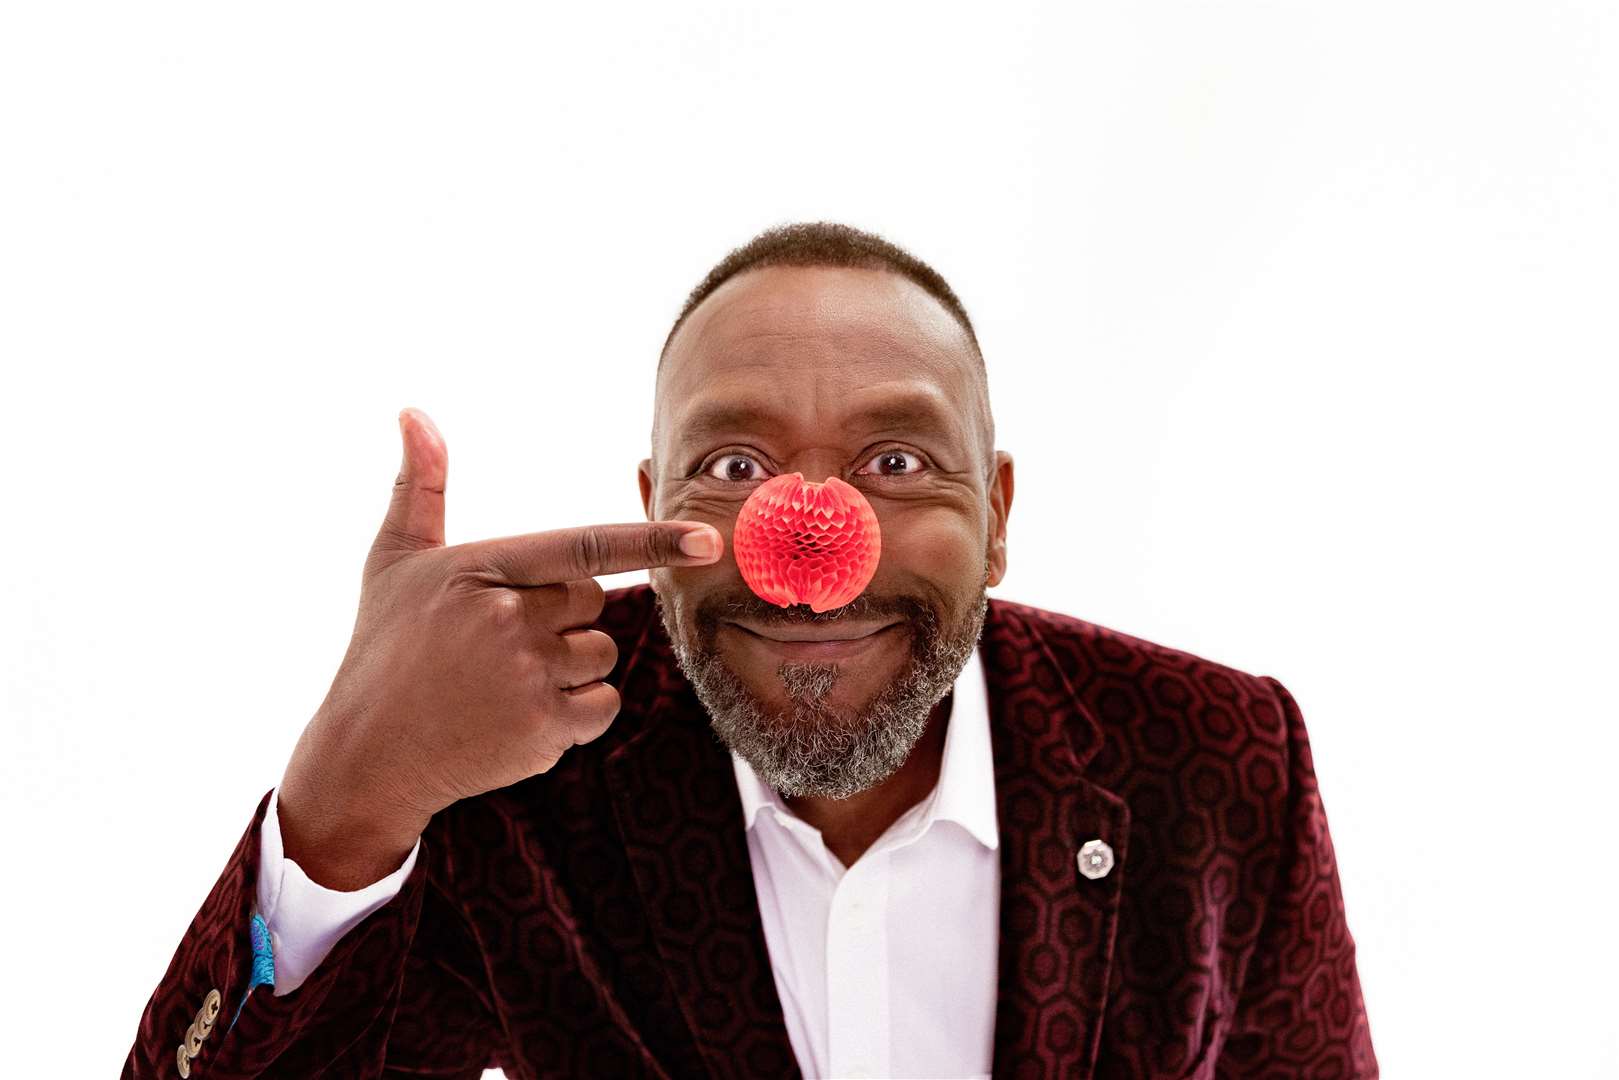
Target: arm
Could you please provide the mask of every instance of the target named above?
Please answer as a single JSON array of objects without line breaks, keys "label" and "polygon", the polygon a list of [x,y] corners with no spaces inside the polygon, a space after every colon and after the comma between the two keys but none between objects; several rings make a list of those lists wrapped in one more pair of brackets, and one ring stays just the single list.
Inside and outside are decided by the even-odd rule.
[{"label": "arm", "polygon": [[[416,863],[404,874],[399,890],[338,937],[296,990],[274,995],[266,986],[254,991],[236,1016],[250,979],[252,959],[247,926],[258,902],[262,830],[272,793],[265,794],[253,819],[187,931],[144,1012],[122,1074],[126,1078],[301,1076],[381,1077],[390,1075],[471,1078],[498,1064],[499,1031],[482,978],[482,961],[475,938],[440,881],[433,880],[444,839],[437,817],[421,839]],[[222,1008],[183,1072],[176,1056],[210,990],[218,989]]]},{"label": "arm", "polygon": [[1294,698],[1278,680],[1264,676],[1284,720],[1286,742],[1287,785],[1283,803],[1282,848],[1274,889],[1215,1073],[1218,1080],[1237,1080],[1331,1075],[1349,1080],[1372,1080],[1379,1076],[1355,961],[1355,943],[1349,932],[1334,853],[1302,715]]},{"label": "arm", "polygon": [[[605,733],[620,708],[619,690],[605,681],[619,660],[613,636],[591,628],[605,604],[596,576],[664,566],[710,565],[724,553],[724,538],[712,524],[694,520],[583,526],[446,546],[443,527],[447,452],[442,436],[423,413],[404,409],[399,418],[404,453],[386,515],[366,559],[354,632],[327,695],[300,736],[276,793],[282,842],[314,883],[358,893],[403,870],[397,894],[369,893],[360,905],[311,920],[317,932],[305,941],[294,916],[279,927],[296,989],[264,991],[275,933],[257,912],[266,797],[182,941],[142,1018],[124,1077],[213,1076],[379,1076],[390,1070],[417,1076],[478,1076],[501,1041],[482,950],[450,883],[447,814],[454,805],[547,772],[567,750]],[[272,908],[286,903],[290,860],[279,881],[264,882]],[[261,986],[235,1015],[250,982]]]}]

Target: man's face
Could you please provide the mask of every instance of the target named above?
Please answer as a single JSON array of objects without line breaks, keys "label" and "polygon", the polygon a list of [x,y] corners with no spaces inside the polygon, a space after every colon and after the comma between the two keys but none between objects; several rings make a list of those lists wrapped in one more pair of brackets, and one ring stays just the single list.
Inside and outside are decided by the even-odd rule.
[{"label": "man's face", "polygon": [[[842,798],[880,783],[903,763],[936,703],[949,691],[980,635],[987,589],[1004,576],[1006,519],[1012,492],[1011,458],[989,449],[988,406],[970,341],[946,309],[909,279],[885,271],[775,267],[747,271],[730,280],[694,310],[671,342],[657,386],[652,456],[639,465],[639,481],[648,519],[707,521],[726,538],[727,555],[710,566],[650,570],[659,612],[681,664],[722,739],[782,794]],[[877,515],[882,537],[881,560],[866,591],[843,607],[815,614],[805,604],[784,608],[763,600],[745,585],[730,551],[734,522],[745,499],[767,478],[797,471],[813,483],[836,475],[861,491]],[[779,639],[833,631],[855,643],[817,648]]]}]

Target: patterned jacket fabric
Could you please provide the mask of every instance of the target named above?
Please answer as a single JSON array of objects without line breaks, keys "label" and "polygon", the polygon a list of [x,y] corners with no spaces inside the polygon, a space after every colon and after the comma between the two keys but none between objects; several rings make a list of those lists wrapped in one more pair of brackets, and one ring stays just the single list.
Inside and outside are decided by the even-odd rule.
[{"label": "patterned jacket fabric", "polygon": [[[989,700],[1003,871],[993,1073],[1008,1078],[1370,1078],[1378,1076],[1335,860],[1300,708],[1283,684],[1035,606],[991,598],[981,645]],[[344,936],[302,987],[281,998],[263,989],[249,996],[233,1028],[214,1030],[188,1064],[192,1077],[474,1077],[497,1065],[511,1077],[798,1077],[770,967],[731,760],[675,661],[647,584],[610,590],[598,627],[616,638],[622,710],[603,737],[569,751],[550,772],[450,807],[433,818],[402,892]],[[144,1010],[123,1077],[176,1077],[176,1050],[212,988],[234,1012],[253,972],[249,934],[265,795]],[[1092,838],[1112,846],[1114,867],[1096,879],[1081,874],[1075,855]]]}]

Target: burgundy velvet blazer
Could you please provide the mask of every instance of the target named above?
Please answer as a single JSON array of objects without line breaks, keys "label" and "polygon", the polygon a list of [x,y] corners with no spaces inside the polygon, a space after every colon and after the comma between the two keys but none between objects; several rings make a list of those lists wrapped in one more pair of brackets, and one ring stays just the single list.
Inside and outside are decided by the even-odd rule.
[{"label": "burgundy velvet blazer", "polygon": [[[609,591],[599,626],[617,640],[622,709],[607,734],[568,752],[550,772],[447,808],[433,819],[401,893],[346,935],[300,989],[280,999],[259,988],[227,1031],[249,980],[259,830],[268,792],[196,916],[143,1013],[124,1077],[177,1077],[176,1050],[211,989],[221,992],[223,1010],[189,1067],[196,1077],[475,1077],[492,1065],[514,1077],[782,1077],[799,1075],[770,968],[731,760],[678,667],[646,584]],[[1374,1077],[1378,1074],[1333,852],[1300,709],[1283,684],[1053,612],[992,597],[981,643],[990,709],[1003,873],[994,1049],[995,1077],[1133,1078]],[[1100,879],[1081,875],[1075,854],[1092,837],[1112,845],[1116,865]]]}]

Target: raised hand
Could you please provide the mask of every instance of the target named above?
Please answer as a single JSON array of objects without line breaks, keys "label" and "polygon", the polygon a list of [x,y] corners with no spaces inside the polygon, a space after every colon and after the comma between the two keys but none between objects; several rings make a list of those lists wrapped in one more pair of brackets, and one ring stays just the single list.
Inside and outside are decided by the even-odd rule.
[{"label": "raised hand", "polygon": [[352,891],[397,868],[432,815],[455,801],[506,786],[550,769],[570,747],[595,739],[609,727],[621,704],[617,689],[603,681],[617,661],[617,648],[608,634],[589,628],[603,610],[604,593],[594,576],[660,566],[698,566],[716,561],[724,544],[712,525],[680,521],[590,525],[444,546],[447,448],[427,415],[409,408],[400,414],[404,458],[388,510],[365,562],[358,614],[350,644],[329,691],[295,748],[279,788],[278,813],[286,852],[315,882]]}]

